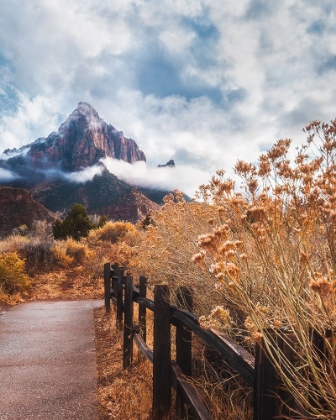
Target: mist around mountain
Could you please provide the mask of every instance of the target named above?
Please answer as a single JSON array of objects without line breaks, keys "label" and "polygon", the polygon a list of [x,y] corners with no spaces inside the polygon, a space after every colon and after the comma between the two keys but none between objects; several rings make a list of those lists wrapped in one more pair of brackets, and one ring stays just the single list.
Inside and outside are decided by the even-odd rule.
[{"label": "mist around mountain", "polygon": [[119,131],[99,117],[97,111],[88,103],[80,102],[78,106],[56,132],[51,133],[47,138],[40,138],[30,144],[23,146],[19,149],[5,150],[1,156],[0,166],[14,175],[25,177],[29,171],[41,172],[60,171],[68,173],[82,170],[99,164],[100,159],[108,157],[113,159],[122,160],[131,164],[137,161],[146,161],[145,155],[139,148],[134,140],[125,138],[122,131]]},{"label": "mist around mountain", "polygon": [[[78,106],[56,132],[51,133],[48,137],[39,139],[18,149],[5,150],[0,157],[0,184],[12,187],[30,190],[35,200],[53,212],[63,212],[71,208],[72,204],[76,202],[83,204],[87,207],[89,213],[104,214],[113,219],[128,220],[134,222],[145,217],[148,213],[158,208],[167,192],[164,183],[160,189],[160,180],[154,189],[147,184],[143,187],[137,185],[137,178],[131,179],[130,183],[118,178],[110,167],[110,162],[123,162],[126,167],[131,167],[136,163],[146,163],[146,156],[133,139],[125,138],[123,133],[101,119],[96,110],[89,103],[80,102]],[[139,184],[143,181],[139,177]]]}]

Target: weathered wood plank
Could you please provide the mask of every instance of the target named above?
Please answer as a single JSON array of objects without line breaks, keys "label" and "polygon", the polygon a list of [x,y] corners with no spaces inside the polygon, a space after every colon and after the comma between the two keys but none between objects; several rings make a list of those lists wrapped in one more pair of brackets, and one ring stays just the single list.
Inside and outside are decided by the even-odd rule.
[{"label": "weathered wood plank", "polygon": [[119,268],[118,264],[115,264],[115,270],[117,274],[118,278],[117,287],[117,313],[116,322],[117,328],[121,330],[122,329],[123,313],[123,278],[124,274],[123,270]]},{"label": "weathered wood plank", "polygon": [[154,343],[153,366],[153,411],[152,415],[154,420],[161,420],[167,416],[170,410],[171,404],[171,367],[170,363],[171,357],[170,317],[169,289],[167,285],[159,285],[155,287],[154,297]]},{"label": "weathered wood plank", "polygon": [[254,383],[255,363],[255,358],[245,349],[230,338],[219,332],[212,329],[208,332],[217,340],[215,342],[209,341],[213,343],[213,348],[219,352],[229,363],[233,369],[237,371],[252,387]]},{"label": "weathered wood plank", "polygon": [[187,403],[193,410],[194,417],[200,420],[211,420],[211,416],[203,403],[201,398],[196,388],[189,382],[188,382],[186,377],[183,373],[178,364],[172,361],[171,365],[172,373],[173,377],[177,384],[179,390],[183,395]]},{"label": "weathered wood plank", "polygon": [[175,307],[171,307],[171,317],[188,328],[203,340],[209,346],[220,353],[230,364],[233,369],[243,377],[250,386],[254,386],[254,367],[255,361],[253,356],[243,348],[231,339],[214,330],[208,330],[201,327],[196,317],[188,312],[179,309]]},{"label": "weathered wood plank", "polygon": [[[293,396],[288,390],[278,373],[274,365],[274,359],[281,364],[283,374],[290,376],[288,369],[288,365],[295,365],[297,354],[294,348],[295,336],[291,333],[283,331],[265,330],[261,342],[256,344],[256,360],[255,375],[254,398],[254,420],[262,420],[266,418],[272,419],[285,418],[303,418],[308,419],[307,414],[303,412],[299,415],[300,410]],[[280,352],[287,359],[287,363],[283,363],[279,359]],[[272,343],[270,348],[266,345],[265,339]],[[276,349],[271,347],[276,346]]]},{"label": "weathered wood plank", "polygon": [[141,334],[135,334],[134,336],[134,340],[139,349],[144,356],[152,363],[153,363],[153,350],[149,348],[145,342],[140,335]]},{"label": "weathered wood plank", "polygon": [[133,349],[133,309],[132,292],[132,288],[133,282],[131,276],[126,276],[125,289],[124,314],[124,329],[123,352],[123,368],[125,369],[129,367],[132,363]]},{"label": "weathered wood plank", "polygon": [[[141,304],[139,304],[138,316],[138,320],[140,331],[140,335],[144,342],[146,342],[146,332],[147,328],[146,319],[146,312],[147,310],[145,305]],[[147,290],[147,278],[143,276],[140,276],[139,281],[139,293],[140,297],[146,298]],[[138,359],[140,363],[143,359],[143,356],[139,351],[139,355]]]},{"label": "weathered wood plank", "polygon": [[[231,365],[233,369],[243,377],[250,386],[254,385],[255,360],[253,356],[238,344],[228,337],[214,330],[209,330],[202,328],[199,324],[198,318],[195,314],[171,305],[170,310],[170,320],[173,325],[181,325],[193,332],[202,339],[203,339],[205,343],[221,354]],[[140,298],[136,292],[133,292],[133,298],[135,302],[143,304],[150,310],[154,310],[154,302],[148,299]]]},{"label": "weathered wood plank", "polygon": [[[188,376],[191,376],[192,362],[192,334],[190,330],[180,324],[177,324],[176,329],[176,360],[183,373]],[[187,311],[192,312],[193,306],[193,301],[191,293],[186,287],[182,287],[177,290],[176,297],[179,306],[186,309]],[[176,397],[176,414],[179,419],[186,419],[189,415],[189,409],[186,409],[186,401],[183,394],[178,390]]]},{"label": "weathered wood plank", "polygon": [[[147,298],[140,297],[135,295],[135,297],[134,298],[133,296],[133,301],[144,306],[148,309],[152,311],[154,311],[154,301],[151,300]],[[134,296],[134,292],[133,295]]]},{"label": "weathered wood plank", "polygon": [[105,265],[104,263],[104,290],[105,304],[106,312],[109,313],[111,309],[110,308],[110,290],[111,284],[110,286],[111,281],[110,280],[111,268],[110,263],[106,263]]},{"label": "weathered wood plank", "polygon": [[[139,308],[139,315],[138,317],[140,329],[140,334],[143,340],[146,342],[146,306],[140,303]],[[139,291],[140,297],[145,298],[146,298],[147,288],[147,281],[146,277],[142,276],[140,276],[140,284]]]},{"label": "weathered wood plank", "polygon": [[278,408],[279,403],[276,395],[276,391],[279,383],[275,368],[267,356],[264,347],[264,342],[260,346],[257,342],[256,355],[256,370],[254,392],[254,411],[253,420],[260,420],[267,419],[271,420],[277,418],[279,413]]}]

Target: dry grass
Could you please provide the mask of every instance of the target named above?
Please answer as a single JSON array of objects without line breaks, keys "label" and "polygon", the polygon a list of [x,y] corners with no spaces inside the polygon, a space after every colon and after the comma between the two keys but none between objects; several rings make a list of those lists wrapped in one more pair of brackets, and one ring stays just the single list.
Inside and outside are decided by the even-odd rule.
[{"label": "dry grass", "polygon": [[72,300],[91,299],[102,299],[104,294],[102,280],[93,280],[88,277],[85,272],[80,269],[71,268],[66,270],[62,269],[51,273],[42,273],[36,274],[32,280],[32,291],[29,300],[66,299]]},{"label": "dry grass", "polygon": [[[116,315],[114,306],[112,305],[110,314],[106,314],[105,307],[94,309],[98,376],[98,392],[100,407],[100,420],[104,420],[112,418],[120,419],[150,419],[152,402],[152,381],[153,365],[141,356],[135,344],[134,345],[133,365],[126,370],[122,370],[122,359],[123,331],[116,329]],[[193,343],[192,367],[193,375],[189,380],[197,389],[212,418],[216,420],[220,420],[224,417],[230,420],[250,420],[253,416],[252,409],[253,390],[235,373],[231,370],[218,353],[205,346],[202,340],[194,336]],[[149,347],[153,348],[153,326],[154,321],[153,312],[147,310],[146,342]],[[171,334],[171,354],[172,360],[176,358],[175,351],[175,328],[171,327]],[[169,419],[175,419],[175,405],[176,393],[172,388],[172,408]],[[138,305],[134,304],[134,319],[137,319]],[[148,298],[152,298],[150,289]],[[192,412],[188,418],[193,418]]]},{"label": "dry grass", "polygon": [[119,420],[132,419],[147,420],[151,418],[152,390],[152,365],[147,361],[135,362],[130,369],[122,370],[122,332],[116,328],[115,317],[113,310],[111,314],[106,314],[105,307],[94,309],[96,340],[97,367],[98,371],[98,394],[99,402],[100,420],[107,420],[112,418]]},{"label": "dry grass", "polygon": [[[52,227],[45,222],[40,221],[33,224],[32,230],[20,229],[9,236],[0,240],[0,299],[14,305],[22,300],[37,299],[50,299],[67,298],[71,299],[90,298],[96,298],[101,292],[101,286],[97,283],[101,276],[104,263],[116,260],[120,245],[99,239],[94,231],[89,238],[76,241],[70,238],[63,240],[54,240],[50,232]],[[118,227],[125,235],[121,235],[123,240],[135,227],[129,223],[119,222]],[[31,282],[32,287],[29,293],[22,287],[25,282],[28,286]],[[7,271],[6,260],[13,259],[10,264],[11,268]]]},{"label": "dry grass", "polygon": [[127,242],[131,246],[135,246],[139,241],[140,235],[137,229],[132,223],[120,221],[114,222],[109,221],[103,226],[95,230],[91,230],[89,236],[89,240],[93,241],[97,240],[107,242],[113,244],[123,241]]},{"label": "dry grass", "polygon": [[[336,356],[336,340],[334,332],[329,340],[324,332],[336,330],[336,125],[335,120],[328,124],[314,121],[303,130],[307,133],[307,142],[298,150],[294,159],[290,160],[290,140],[280,140],[254,164],[238,161],[234,169],[242,182],[238,189],[232,180],[225,178],[224,171],[218,171],[209,184],[200,187],[199,202],[186,203],[180,193],[166,197],[165,205],[161,212],[154,213],[141,247],[125,250],[134,272],[147,273],[151,284],[166,282],[173,288],[183,285],[193,288],[196,305],[195,312],[203,317],[203,324],[221,329],[253,351],[254,343],[263,337],[273,363],[286,388],[295,397],[298,413],[301,417],[333,419],[336,411]],[[291,363],[277,345],[277,340],[265,333],[269,329],[284,339],[284,331],[294,335],[295,364]],[[310,339],[312,330],[322,337],[327,357],[320,357]]]},{"label": "dry grass", "polygon": [[[306,127],[307,141],[298,151],[292,163],[289,158],[290,140],[280,140],[254,164],[238,161],[235,170],[242,181],[240,190],[233,181],[224,177],[224,171],[218,171],[209,184],[200,187],[199,202],[186,203],[181,193],[166,197],[164,209],[151,215],[151,223],[145,232],[140,233],[123,225],[110,225],[91,235],[85,245],[89,247],[86,260],[91,258],[96,270],[105,260],[118,262],[132,269],[133,273],[146,273],[151,285],[166,282],[172,289],[185,285],[193,289],[196,315],[203,315],[202,321],[205,325],[221,329],[253,352],[254,344],[263,337],[273,363],[286,388],[295,397],[299,418],[334,419],[336,410],[336,337],[326,338],[326,330],[336,331],[336,120],[327,125],[314,121]],[[101,406],[107,418],[147,418],[151,398],[147,393],[150,370],[145,363],[135,364],[130,371],[121,372],[121,338],[112,321],[100,312],[97,316],[104,328],[103,366],[99,373],[101,388]],[[216,376],[201,351],[195,355],[196,377],[202,395],[212,409],[213,418],[247,419],[250,414],[250,391],[228,371],[223,370],[223,376]],[[62,295],[62,281],[65,289],[71,282],[63,272],[54,284],[44,275],[35,277],[35,289],[43,296]],[[284,338],[284,330],[296,338],[293,347],[296,356],[295,367],[277,345],[277,339],[265,332],[273,330],[276,337]],[[310,339],[312,330],[322,337],[327,357],[320,357]],[[12,238],[11,249],[3,249],[0,242],[0,251],[15,252],[17,245],[24,250],[30,249],[26,239]],[[81,287],[83,279],[70,288],[86,295]],[[131,404],[131,397],[144,401],[147,411],[142,409],[142,402]],[[94,283],[87,285],[87,294],[93,293]],[[98,254],[105,237],[104,245],[109,251]],[[81,273],[76,271],[72,278],[81,279]],[[32,249],[33,254],[40,255],[38,246]],[[117,244],[111,245],[117,236]]]}]

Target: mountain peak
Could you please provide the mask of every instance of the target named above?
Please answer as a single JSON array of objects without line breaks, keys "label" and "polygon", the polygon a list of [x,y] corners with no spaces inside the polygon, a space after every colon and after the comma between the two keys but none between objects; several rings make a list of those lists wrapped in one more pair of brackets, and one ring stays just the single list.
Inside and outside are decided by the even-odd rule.
[{"label": "mountain peak", "polygon": [[89,103],[83,102],[79,102],[77,107],[60,127],[58,131],[52,133],[46,138],[41,138],[32,143],[17,150],[8,150],[3,154],[6,158],[6,162],[0,160],[0,167],[5,165],[7,169],[18,173],[26,167],[39,170],[56,168],[69,172],[77,171],[83,168],[92,166],[98,164],[101,158],[109,157],[131,163],[138,161],[146,161],[145,155],[139,148],[134,140],[125,138],[123,132],[115,129],[112,125],[108,124],[99,116],[97,112]]},{"label": "mountain peak", "polygon": [[88,103],[86,102],[79,102],[77,107],[73,112],[71,115],[74,114],[85,115],[83,116],[92,117],[92,116],[95,118],[100,119],[100,118],[97,111]]},{"label": "mountain peak", "polygon": [[77,109],[79,108],[90,109],[96,112],[94,108],[87,102],[83,102],[81,100],[78,104]]},{"label": "mountain peak", "polygon": [[67,130],[72,123],[77,123],[80,121],[85,124],[87,124],[88,128],[92,129],[101,128],[103,124],[106,124],[102,118],[100,118],[98,113],[89,103],[85,102],[79,102],[77,108],[72,112],[64,123],[60,126],[59,131],[60,132]]}]

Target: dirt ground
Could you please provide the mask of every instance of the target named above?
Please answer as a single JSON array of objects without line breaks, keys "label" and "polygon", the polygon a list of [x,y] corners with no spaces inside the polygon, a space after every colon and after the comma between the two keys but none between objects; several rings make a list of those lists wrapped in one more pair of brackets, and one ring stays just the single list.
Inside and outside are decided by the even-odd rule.
[{"label": "dirt ground", "polygon": [[32,290],[29,300],[61,299],[72,299],[76,300],[85,299],[103,299],[103,279],[88,279],[82,271],[75,268],[72,269],[62,270],[56,272],[36,274],[32,279]]}]

